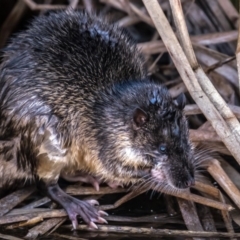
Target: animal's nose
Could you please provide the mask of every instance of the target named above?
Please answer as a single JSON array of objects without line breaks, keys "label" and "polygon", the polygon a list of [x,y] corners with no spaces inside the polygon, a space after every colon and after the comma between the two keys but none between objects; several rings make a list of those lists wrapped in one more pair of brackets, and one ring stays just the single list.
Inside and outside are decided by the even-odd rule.
[{"label": "animal's nose", "polygon": [[191,178],[186,181],[185,184],[186,187],[190,187],[195,185],[195,181],[194,178],[191,177]]}]

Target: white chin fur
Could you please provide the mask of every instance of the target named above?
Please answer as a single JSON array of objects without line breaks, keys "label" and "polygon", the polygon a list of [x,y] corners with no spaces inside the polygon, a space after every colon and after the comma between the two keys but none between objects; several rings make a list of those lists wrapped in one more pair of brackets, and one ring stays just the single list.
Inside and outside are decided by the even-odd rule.
[{"label": "white chin fur", "polygon": [[157,180],[163,182],[167,181],[166,180],[166,177],[162,169],[152,169],[151,171],[151,175]]}]

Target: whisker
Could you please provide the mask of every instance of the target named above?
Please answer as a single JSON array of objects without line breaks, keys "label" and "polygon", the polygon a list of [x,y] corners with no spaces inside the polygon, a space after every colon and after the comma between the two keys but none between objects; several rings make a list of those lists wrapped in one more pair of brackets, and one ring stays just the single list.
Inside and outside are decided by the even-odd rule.
[{"label": "whisker", "polygon": [[150,176],[151,178],[151,175],[150,174],[146,174],[144,177],[143,176],[141,180],[143,181],[139,183],[139,182],[134,183],[129,189],[130,190],[136,190],[136,188],[139,189],[139,187],[142,187],[140,186],[146,183],[146,180],[147,182]]},{"label": "whisker", "polygon": [[151,176],[146,179],[143,179],[146,181],[144,181],[140,184],[136,186],[134,187],[136,188],[132,188],[133,190],[134,191],[138,191],[145,188],[145,186],[147,186],[151,181]]},{"label": "whisker", "polygon": [[146,152],[143,154],[148,155],[154,158],[156,158],[160,156],[156,154],[155,154],[152,152]]},{"label": "whisker", "polygon": [[208,162],[214,159],[219,159],[221,158],[218,152],[208,146],[207,146],[204,144],[202,144],[202,145],[196,148],[195,151],[193,160],[192,164],[193,163],[195,170],[195,171],[200,168],[207,168],[208,166]]}]

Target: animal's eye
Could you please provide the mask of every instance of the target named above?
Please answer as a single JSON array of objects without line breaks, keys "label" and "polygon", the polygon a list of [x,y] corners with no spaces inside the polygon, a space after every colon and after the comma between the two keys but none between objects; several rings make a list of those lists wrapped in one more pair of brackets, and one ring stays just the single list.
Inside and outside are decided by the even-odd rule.
[{"label": "animal's eye", "polygon": [[165,154],[167,152],[167,148],[165,144],[161,144],[159,147],[159,152],[163,154]]}]

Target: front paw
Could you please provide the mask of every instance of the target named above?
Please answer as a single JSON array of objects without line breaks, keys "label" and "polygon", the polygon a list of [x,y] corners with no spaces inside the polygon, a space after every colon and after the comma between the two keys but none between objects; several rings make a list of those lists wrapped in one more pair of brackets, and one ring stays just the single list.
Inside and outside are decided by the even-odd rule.
[{"label": "front paw", "polygon": [[83,220],[88,224],[90,228],[97,228],[96,224],[93,222],[100,223],[107,223],[107,221],[101,217],[108,214],[106,212],[100,211],[97,210],[94,205],[98,204],[99,203],[95,200],[82,201],[71,196],[67,194],[60,188],[58,184],[47,184],[43,182],[41,182],[42,190],[43,190],[47,191],[47,195],[54,201],[62,206],[66,211],[69,217],[72,222],[73,228],[76,229],[78,224],[77,217],[78,216],[82,217]]},{"label": "front paw", "polygon": [[69,198],[67,201],[67,205],[65,202],[64,207],[72,223],[74,229],[76,229],[78,225],[77,216],[79,216],[90,226],[88,227],[96,229],[98,228],[95,222],[98,223],[107,223],[107,221],[101,216],[106,216],[107,214],[106,212],[100,211],[97,210],[94,205],[95,203],[96,205],[97,201],[82,201],[78,199],[69,196]]}]

